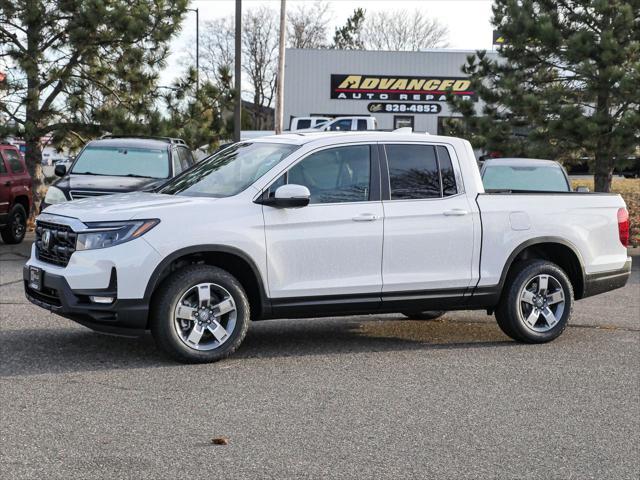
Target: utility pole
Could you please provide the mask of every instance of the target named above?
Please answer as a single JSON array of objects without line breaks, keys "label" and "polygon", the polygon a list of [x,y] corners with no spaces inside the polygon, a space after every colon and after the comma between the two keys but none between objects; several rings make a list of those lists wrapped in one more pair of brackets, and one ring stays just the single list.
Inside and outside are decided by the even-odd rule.
[{"label": "utility pole", "polygon": [[282,133],[283,123],[284,76],[285,54],[286,17],[286,0],[281,0],[280,22],[279,41],[278,74],[277,72],[277,87],[275,121],[275,133],[278,134]]},{"label": "utility pole", "polygon": [[236,95],[234,113],[234,141],[237,142],[241,139],[241,58],[241,43],[242,27],[241,29],[242,11],[241,0],[236,0],[235,17],[235,93]]},{"label": "utility pole", "polygon": [[192,9],[188,8],[187,10],[195,12],[196,16],[196,96],[198,96],[199,90],[199,8]]}]

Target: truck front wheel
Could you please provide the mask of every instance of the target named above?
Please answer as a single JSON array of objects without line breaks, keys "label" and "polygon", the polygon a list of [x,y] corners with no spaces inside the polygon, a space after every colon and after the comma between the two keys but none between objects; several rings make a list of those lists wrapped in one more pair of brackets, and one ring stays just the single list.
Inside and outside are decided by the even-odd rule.
[{"label": "truck front wheel", "polygon": [[237,279],[227,272],[219,268],[206,265],[192,265],[183,268],[170,275],[153,297],[150,324],[152,334],[159,348],[177,361],[185,363],[204,363],[213,362],[225,358],[236,350],[246,335],[250,320],[250,308],[246,293]]},{"label": "truck front wheel", "polygon": [[542,260],[533,260],[517,264],[509,275],[499,304],[495,313],[498,324],[504,333],[515,340],[526,343],[541,343],[548,342],[558,337],[565,329],[570,318],[573,305],[573,289],[570,281],[565,272],[558,266],[550,262]]}]

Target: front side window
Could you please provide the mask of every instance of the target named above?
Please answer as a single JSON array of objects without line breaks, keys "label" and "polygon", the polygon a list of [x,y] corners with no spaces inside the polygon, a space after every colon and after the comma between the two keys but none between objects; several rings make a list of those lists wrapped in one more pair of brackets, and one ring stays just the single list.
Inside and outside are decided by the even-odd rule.
[{"label": "front side window", "polygon": [[16,174],[20,173],[24,173],[25,168],[21,161],[18,153],[14,150],[5,150],[4,152],[5,156],[8,161],[11,171]]},{"label": "front side window", "polygon": [[434,146],[428,145],[415,145],[407,144],[393,145],[385,145],[389,171],[391,200],[439,198],[441,195],[440,175]]},{"label": "front side window", "polygon": [[284,175],[274,182],[270,189],[271,194],[280,186],[286,183],[303,185],[307,187],[311,193],[310,202],[312,204],[354,202],[369,201],[370,172],[371,168],[370,155],[370,147],[366,145],[357,145],[332,148],[313,153],[294,166]]},{"label": "front side window", "polygon": [[337,121],[330,125],[329,130],[334,131],[347,131],[351,130],[352,119],[342,119]]},{"label": "front side window", "polygon": [[159,193],[176,195],[193,196],[224,197],[236,195],[248,187],[297,149],[298,145],[278,143],[247,142],[232,145],[199,162],[193,169],[168,183]]},{"label": "front side window", "polygon": [[169,153],[167,149],[94,146],[88,146],[82,151],[72,169],[71,174],[122,176],[157,178],[169,178]]},{"label": "front side window", "polygon": [[177,150],[173,150],[172,155],[172,162],[173,166],[174,176],[177,175],[183,171],[183,169]]}]

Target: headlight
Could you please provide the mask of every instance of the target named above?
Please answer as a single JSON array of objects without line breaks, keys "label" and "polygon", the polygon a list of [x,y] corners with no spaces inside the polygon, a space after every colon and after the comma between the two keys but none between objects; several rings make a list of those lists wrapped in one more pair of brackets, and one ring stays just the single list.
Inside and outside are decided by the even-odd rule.
[{"label": "headlight", "polygon": [[44,202],[51,205],[56,204],[68,201],[65,195],[59,188],[50,185],[45,196]]},{"label": "headlight", "polygon": [[76,251],[104,248],[116,245],[138,238],[158,224],[161,220],[155,219],[148,220],[136,220],[120,222],[101,222],[85,223],[89,227],[89,231],[79,232],[76,245]]}]

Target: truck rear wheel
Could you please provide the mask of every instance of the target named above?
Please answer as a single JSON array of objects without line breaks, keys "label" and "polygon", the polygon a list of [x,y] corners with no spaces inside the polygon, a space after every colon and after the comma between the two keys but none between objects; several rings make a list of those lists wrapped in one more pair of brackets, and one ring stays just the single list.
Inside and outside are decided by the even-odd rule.
[{"label": "truck rear wheel", "polygon": [[204,363],[213,362],[225,358],[236,350],[246,335],[250,320],[250,308],[246,293],[235,277],[220,268],[206,265],[193,265],[182,268],[170,276],[162,285],[153,298],[150,327],[155,340],[159,348],[177,361],[184,363]]},{"label": "truck rear wheel", "polygon": [[495,313],[498,324],[504,333],[515,340],[526,343],[544,343],[555,339],[564,331],[571,315],[573,304],[573,289],[569,278],[561,268],[550,262],[542,260],[533,260],[517,264],[507,279],[503,294]]}]

